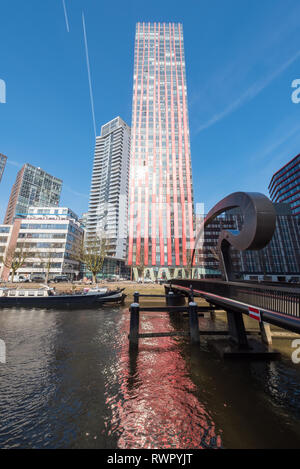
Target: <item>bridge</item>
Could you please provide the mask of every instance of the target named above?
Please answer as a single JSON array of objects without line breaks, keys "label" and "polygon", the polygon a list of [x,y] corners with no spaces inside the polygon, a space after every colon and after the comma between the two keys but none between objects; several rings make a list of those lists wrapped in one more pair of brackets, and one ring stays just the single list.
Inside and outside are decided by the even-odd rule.
[{"label": "bridge", "polygon": [[202,279],[204,280],[190,279],[175,279],[170,282],[171,290],[176,294],[203,298],[211,305],[221,308],[227,312],[228,322],[232,326],[232,338],[240,345],[246,344],[246,334],[242,320],[238,315],[244,314],[258,320],[262,331],[268,334],[266,330],[265,324],[271,324],[290,331],[300,334],[300,288],[295,288],[266,285],[262,285],[257,283],[237,282],[232,282],[220,280]]},{"label": "bridge", "polygon": [[249,345],[243,319],[243,314],[258,320],[263,340],[267,344],[271,344],[270,324],[300,334],[300,288],[287,286],[264,284],[249,282],[239,282],[233,281],[233,266],[230,254],[231,247],[240,250],[259,250],[266,246],[271,240],[275,230],[276,222],[276,216],[273,205],[267,197],[259,193],[236,192],[226,197],[212,208],[203,222],[198,232],[192,258],[192,263],[194,262],[197,245],[204,232],[204,228],[209,225],[219,214],[238,207],[243,217],[243,225],[240,232],[236,233],[225,230],[221,232],[218,242],[218,252],[220,267],[222,272],[223,280],[213,279],[174,279],[170,281],[170,287],[166,287],[166,292],[173,290],[180,302],[180,294],[191,297],[198,296],[203,298],[210,304],[225,310],[227,314],[229,337],[239,348],[248,349]]},{"label": "bridge", "polygon": [[[237,192],[226,197],[212,208],[201,225],[197,235],[191,261],[191,266],[195,265],[195,257],[197,246],[204,234],[204,228],[222,213],[235,208],[239,209],[243,218],[243,227],[238,233],[224,230],[220,233],[217,250],[223,279],[173,279],[168,281],[165,286],[167,307],[162,309],[171,312],[180,312],[187,311],[190,319],[190,330],[189,335],[193,343],[199,343],[199,335],[209,333],[198,329],[198,311],[213,311],[220,309],[226,311],[228,327],[226,340],[216,342],[216,346],[222,356],[255,356],[260,357],[275,356],[276,352],[271,351],[269,346],[272,342],[270,324],[300,335],[300,288],[287,285],[234,281],[233,264],[231,258],[231,248],[242,250],[258,250],[263,248],[271,241],[276,225],[276,214],[272,203],[265,195],[258,193]],[[144,338],[145,334],[139,334],[139,295],[137,292],[131,310],[131,330],[129,337],[136,344],[139,336]],[[258,321],[262,343],[249,339],[244,323],[244,314]],[[207,301],[208,306],[197,307],[194,297],[201,297]],[[189,306],[184,306],[186,297],[189,297]],[[210,336],[213,332],[220,336],[220,331],[209,331]],[[146,308],[153,311],[158,308]],[[167,335],[160,332],[159,336]]]}]

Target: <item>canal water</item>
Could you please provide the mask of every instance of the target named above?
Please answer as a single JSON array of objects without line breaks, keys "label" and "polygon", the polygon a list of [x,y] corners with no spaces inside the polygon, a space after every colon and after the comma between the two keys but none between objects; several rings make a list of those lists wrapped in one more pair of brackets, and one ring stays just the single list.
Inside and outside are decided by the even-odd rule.
[{"label": "canal water", "polygon": [[[283,360],[274,362],[224,361],[210,351],[209,344],[203,337],[200,348],[193,350],[186,339],[173,337],[144,339],[140,341],[139,353],[130,355],[128,349],[129,312],[123,307],[109,307],[96,311],[1,310],[0,315],[0,336],[7,344],[7,363],[0,365],[0,448],[152,448],[180,448],[184,449],[207,448],[300,448],[300,366],[290,362],[291,340],[277,340],[274,347],[283,350]],[[174,323],[165,313],[142,313],[142,328],[144,332],[171,331],[188,327],[186,318]],[[201,328],[211,327],[209,319],[200,318]],[[219,320],[212,327],[224,328],[224,323]]]}]

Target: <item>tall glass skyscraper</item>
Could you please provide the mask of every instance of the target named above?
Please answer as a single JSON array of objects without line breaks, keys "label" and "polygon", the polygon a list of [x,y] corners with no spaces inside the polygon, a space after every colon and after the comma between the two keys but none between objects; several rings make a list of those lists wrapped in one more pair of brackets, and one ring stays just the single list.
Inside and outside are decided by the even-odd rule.
[{"label": "tall glass skyscraper", "polygon": [[16,216],[23,216],[27,213],[30,206],[50,207],[59,205],[61,191],[63,181],[47,173],[39,167],[35,167],[27,163],[26,162],[17,174],[16,180],[12,188],[5,216],[4,220],[4,224],[12,224]]},{"label": "tall glass skyscraper", "polygon": [[130,149],[130,128],[119,116],[112,120],[101,127],[101,135],[96,137],[95,151],[90,196],[90,200],[86,226],[86,240],[88,241],[97,236],[106,238],[107,242],[107,255],[122,259],[126,258],[128,203],[128,187],[129,171]]},{"label": "tall glass skyscraper", "polygon": [[2,178],[6,163],[7,159],[7,156],[3,154],[0,153],[0,183],[2,179]]},{"label": "tall glass skyscraper", "polygon": [[134,275],[138,276],[138,266],[145,266],[145,274],[153,278],[154,274],[162,277],[169,276],[171,269],[179,270],[187,265],[194,239],[193,222],[193,193],[192,182],[185,63],[182,25],[178,23],[138,23],[136,26],[133,95],[131,154],[129,196],[129,229],[128,264],[134,266]]},{"label": "tall glass skyscraper", "polygon": [[282,202],[290,204],[294,215],[300,216],[300,154],[298,154],[274,174],[271,179],[269,186],[270,199],[274,202]]}]

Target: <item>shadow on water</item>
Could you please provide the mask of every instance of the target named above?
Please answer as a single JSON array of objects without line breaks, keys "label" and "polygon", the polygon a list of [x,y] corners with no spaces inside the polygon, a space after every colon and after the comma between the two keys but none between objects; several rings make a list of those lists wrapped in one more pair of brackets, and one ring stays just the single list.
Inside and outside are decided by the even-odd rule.
[{"label": "shadow on water", "polygon": [[[188,343],[183,344],[182,352],[186,359],[187,366],[191,377],[201,395],[206,394],[206,401],[215,421],[222,429],[222,440],[224,447],[231,448],[298,448],[300,444],[300,426],[299,422],[300,404],[298,399],[300,388],[300,382],[299,369],[284,357],[281,361],[231,360],[224,360],[215,355],[210,353],[209,341],[202,337],[200,349],[191,348]],[[203,319],[201,328],[205,328],[210,321]],[[215,328],[222,327],[222,323],[215,324]]]}]

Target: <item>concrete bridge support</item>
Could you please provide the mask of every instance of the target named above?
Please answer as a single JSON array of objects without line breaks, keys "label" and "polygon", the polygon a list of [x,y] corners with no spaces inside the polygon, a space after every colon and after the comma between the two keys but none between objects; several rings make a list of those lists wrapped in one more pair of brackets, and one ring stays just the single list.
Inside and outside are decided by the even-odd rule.
[{"label": "concrete bridge support", "polygon": [[266,323],[265,324],[262,320],[259,324],[260,326],[261,338],[263,343],[267,345],[271,345],[272,343],[272,336],[270,326],[270,324]]},{"label": "concrete bridge support", "polygon": [[249,349],[249,346],[246,333],[243,317],[242,313],[237,313],[233,311],[228,309],[226,311],[227,315],[228,325],[229,339],[237,345],[239,349]]},{"label": "concrete bridge support", "polygon": [[224,358],[262,359],[271,360],[280,358],[280,353],[271,349],[269,346],[272,342],[272,339],[269,325],[262,322],[260,324],[262,343],[254,338],[248,338],[245,327],[242,313],[228,309],[226,310],[228,325],[228,339],[214,340],[216,341],[210,343],[216,351]]}]

